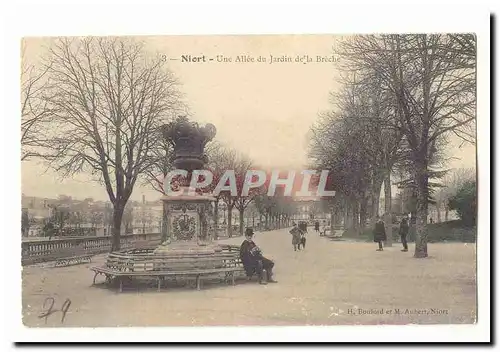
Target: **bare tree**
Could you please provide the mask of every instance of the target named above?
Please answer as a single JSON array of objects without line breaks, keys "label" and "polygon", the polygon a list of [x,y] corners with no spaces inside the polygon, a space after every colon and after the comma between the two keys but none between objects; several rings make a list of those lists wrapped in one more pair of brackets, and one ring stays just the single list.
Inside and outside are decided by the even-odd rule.
[{"label": "bare tree", "polygon": [[49,222],[53,224],[55,229],[57,227],[56,234],[61,236],[66,225],[70,221],[71,213],[68,205],[64,204],[54,204],[49,206],[51,209],[51,214]]},{"label": "bare tree", "polygon": [[[391,223],[391,198],[390,181],[391,171],[395,162],[400,156],[401,132],[394,120],[393,102],[385,96],[375,76],[358,82],[352,75],[346,75],[343,80],[344,87],[336,94],[332,94],[333,110],[323,113],[311,132],[309,155],[316,167],[332,169],[333,184],[337,191],[336,197],[329,200],[332,217],[339,212],[341,205],[347,206],[345,223],[357,231],[367,225],[367,215],[371,218],[370,224],[374,225],[376,217],[379,213],[379,201],[382,184],[385,184],[386,204],[386,222]],[[391,230],[389,226],[387,246],[392,245]]]},{"label": "bare tree", "polygon": [[35,224],[35,220],[32,214],[29,214],[29,210],[26,208],[22,208],[21,221],[21,232],[23,237],[25,237],[29,236],[29,231],[31,227],[31,226]]},{"label": "bare tree", "polygon": [[[232,237],[232,212],[235,207],[238,209],[240,216],[240,233],[243,233],[243,219],[244,211],[248,205],[253,200],[254,194],[251,189],[248,196],[242,196],[241,193],[247,171],[251,169],[252,162],[246,156],[240,155],[234,150],[215,145],[209,151],[211,158],[209,166],[213,175],[213,180],[210,191],[218,184],[226,170],[234,170],[236,179],[237,195],[233,195],[228,191],[221,191],[216,198],[215,210],[216,209],[220,198],[226,204],[227,208],[227,231],[228,237]],[[217,224],[217,219],[214,218],[214,223]]]},{"label": "bare tree", "polygon": [[26,49],[23,42],[21,57],[22,61],[21,74],[21,144],[22,148],[21,159],[22,161],[34,156],[38,155],[36,148],[39,144],[39,141],[42,139],[40,127],[47,115],[47,103],[42,97],[43,90],[46,82],[45,77],[50,66],[47,66],[42,69],[38,69],[33,65],[27,64],[24,53]]},{"label": "bare tree", "polygon": [[[208,144],[206,148],[206,152],[208,159],[208,165],[205,166],[212,172],[213,176],[213,180],[211,184],[203,190],[206,192],[212,192],[220,180],[221,177],[225,171],[224,167],[227,166],[226,160],[229,150],[220,143],[216,141],[213,141]],[[213,238],[217,238],[218,234],[219,216],[219,206],[221,195],[217,194],[218,195],[213,195],[215,199],[213,206],[213,221],[214,225],[213,234]]]},{"label": "bare tree", "polygon": [[58,40],[50,47],[46,63],[48,79],[47,89],[43,99],[51,118],[46,128],[49,135],[44,145],[44,157],[54,169],[66,176],[81,172],[88,172],[98,176],[99,181],[104,184],[113,208],[113,227],[112,250],[120,249],[120,233],[124,209],[139,176],[150,167],[152,147],[158,142],[154,133],[177,106],[179,99],[178,82],[160,59],[152,59],[147,56],[142,43],[127,39],[93,37],[95,38],[72,39],[66,38]]},{"label": "bare tree", "polygon": [[91,226],[91,227],[94,231],[103,224],[104,216],[104,209],[92,209],[89,214],[89,219]]},{"label": "bare tree", "polygon": [[235,170],[236,180],[237,184],[236,184],[238,193],[234,200],[234,204],[236,208],[239,212],[239,232],[241,236],[243,236],[244,230],[244,213],[246,209],[249,205],[260,192],[261,188],[254,188],[250,189],[248,195],[242,195],[242,190],[244,185],[246,181],[254,181],[252,180],[247,180],[246,176],[248,171],[252,169],[253,162],[249,158],[242,156],[237,161],[237,166]]}]

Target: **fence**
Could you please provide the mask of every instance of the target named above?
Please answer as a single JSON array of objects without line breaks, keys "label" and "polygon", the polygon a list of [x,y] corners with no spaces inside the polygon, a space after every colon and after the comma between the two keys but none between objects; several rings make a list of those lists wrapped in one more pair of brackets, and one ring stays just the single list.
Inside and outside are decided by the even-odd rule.
[{"label": "fence", "polygon": [[[64,239],[57,239],[41,241],[30,241],[22,242],[22,265],[26,265],[55,260],[61,258],[70,256],[74,253],[97,254],[111,251],[111,236],[100,236],[98,237],[84,237]],[[150,245],[159,245],[162,236],[158,233],[152,233],[150,234],[132,234],[122,235],[120,239],[121,248],[125,249]]]}]

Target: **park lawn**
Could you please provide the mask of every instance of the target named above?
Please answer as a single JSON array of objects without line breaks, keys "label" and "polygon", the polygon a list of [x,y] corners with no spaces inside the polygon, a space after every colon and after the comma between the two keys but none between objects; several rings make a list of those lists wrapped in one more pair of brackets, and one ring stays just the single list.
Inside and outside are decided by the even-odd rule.
[{"label": "park lawn", "polygon": [[[427,225],[428,231],[428,243],[449,242],[475,243],[476,239],[477,229],[476,227],[470,227],[463,225],[462,220],[454,220],[445,222],[429,224]],[[371,242],[373,239],[372,229],[368,228],[359,233],[359,234],[352,230],[347,230],[343,233],[343,237],[351,239],[356,239],[362,241]],[[399,241],[399,224],[392,224],[393,241]],[[414,242],[414,234],[410,232],[408,240],[410,242]]]}]

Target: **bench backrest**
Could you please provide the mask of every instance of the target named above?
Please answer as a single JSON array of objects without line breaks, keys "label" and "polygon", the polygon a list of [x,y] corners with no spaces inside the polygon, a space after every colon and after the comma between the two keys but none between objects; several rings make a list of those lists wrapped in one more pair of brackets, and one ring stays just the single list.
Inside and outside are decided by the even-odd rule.
[{"label": "bench backrest", "polygon": [[142,254],[136,250],[132,254],[122,253],[109,253],[106,263],[106,266],[115,270],[122,271],[160,271],[183,270],[211,269],[242,266],[239,256],[239,248],[236,252],[233,247],[233,250],[223,250],[222,252],[210,255],[184,255],[174,256],[176,255],[162,256],[152,255],[150,251]]}]

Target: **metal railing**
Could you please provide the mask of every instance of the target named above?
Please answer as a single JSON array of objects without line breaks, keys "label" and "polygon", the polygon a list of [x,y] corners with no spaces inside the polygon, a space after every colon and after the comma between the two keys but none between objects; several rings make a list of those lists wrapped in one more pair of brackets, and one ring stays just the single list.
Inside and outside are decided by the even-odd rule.
[{"label": "metal railing", "polygon": [[[80,254],[97,254],[109,252],[111,249],[112,236],[89,236],[87,237],[60,239],[55,239],[43,241],[26,241],[21,243],[22,251],[22,265],[26,265],[49,261]],[[133,248],[137,246],[150,245],[159,245],[161,238],[161,233],[153,233],[149,234],[133,234],[121,235],[120,240],[120,245],[122,249]]]}]

